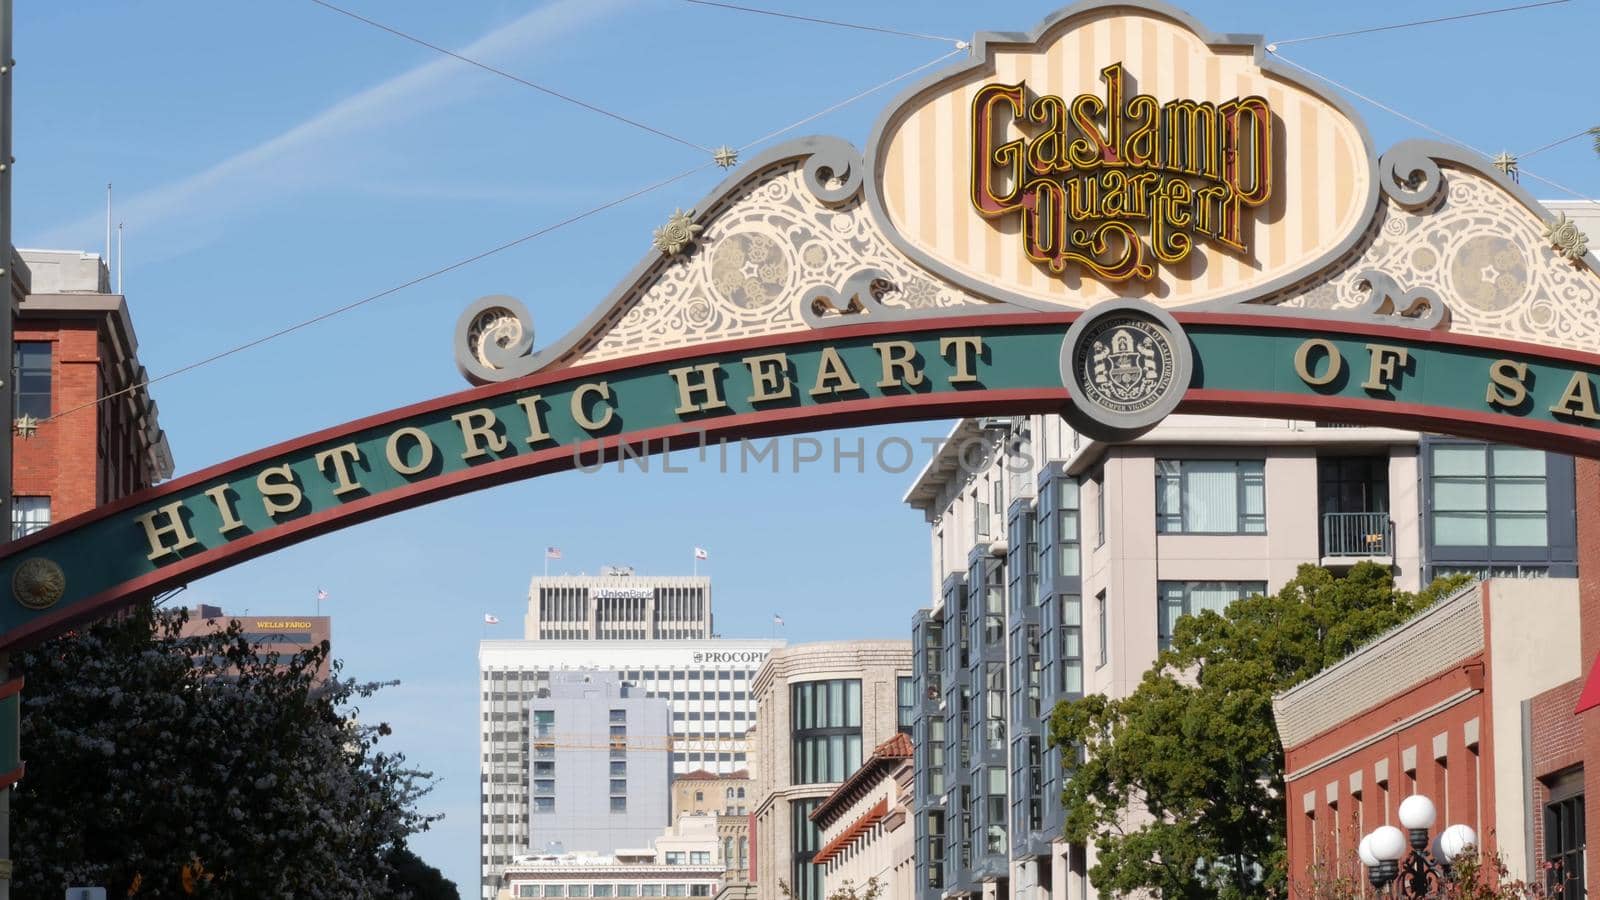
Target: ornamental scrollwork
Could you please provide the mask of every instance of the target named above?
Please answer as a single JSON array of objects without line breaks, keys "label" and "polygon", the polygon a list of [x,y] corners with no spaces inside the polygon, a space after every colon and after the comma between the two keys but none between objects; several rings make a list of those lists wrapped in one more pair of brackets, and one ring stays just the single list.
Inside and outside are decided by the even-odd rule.
[{"label": "ornamental scrollwork", "polygon": [[534,330],[531,315],[520,301],[506,295],[490,295],[474,301],[458,319],[455,337],[455,356],[459,371],[474,384],[485,384],[509,380],[529,374],[536,368],[533,352]]}]

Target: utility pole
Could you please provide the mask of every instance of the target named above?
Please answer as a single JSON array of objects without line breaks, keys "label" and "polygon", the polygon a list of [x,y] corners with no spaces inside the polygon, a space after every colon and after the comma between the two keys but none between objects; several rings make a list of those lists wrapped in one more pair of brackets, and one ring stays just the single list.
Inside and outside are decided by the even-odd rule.
[{"label": "utility pole", "polygon": [[[14,295],[14,253],[12,237],[13,88],[15,62],[13,58],[13,0],[0,0],[0,255],[0,300],[4,305],[4,314],[0,316],[0,348],[5,364],[0,370],[0,410],[4,414],[3,436],[0,440],[0,541],[10,541],[12,525],[15,397],[14,336],[16,309]],[[20,771],[20,696],[13,695],[0,711],[0,771]],[[12,786],[0,787],[0,900],[10,900],[12,871],[10,832]],[[9,654],[0,654],[0,677],[9,686],[11,682]]]}]

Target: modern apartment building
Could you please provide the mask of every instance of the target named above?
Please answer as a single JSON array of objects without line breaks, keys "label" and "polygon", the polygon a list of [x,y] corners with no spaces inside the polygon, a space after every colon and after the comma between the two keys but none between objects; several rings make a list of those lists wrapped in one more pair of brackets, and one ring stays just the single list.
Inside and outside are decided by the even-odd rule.
[{"label": "modern apartment building", "polygon": [[[663,761],[669,778],[702,769],[722,776],[750,767],[746,732],[757,716],[752,684],[767,655],[784,644],[782,640],[717,638],[659,639],[647,628],[644,636],[626,639],[577,639],[487,640],[480,645],[480,761],[482,786],[481,847],[482,898],[492,897],[502,871],[516,856],[538,851],[531,826],[536,801],[532,789],[533,737],[532,704],[568,674],[613,679],[628,686],[629,695],[662,700],[669,716],[654,753]],[[667,824],[667,791],[663,783],[658,811],[643,824],[656,831]],[[537,589],[531,594],[529,622],[535,633],[554,619],[533,613],[543,596]],[[613,582],[654,583],[654,579],[600,576]],[[643,753],[643,732],[632,732],[632,744]],[[569,850],[598,850],[562,840]],[[709,585],[701,583],[704,598],[709,602]],[[709,630],[709,608],[700,614]],[[628,806],[635,810],[631,783]]]},{"label": "modern apartment building", "polygon": [[[664,699],[646,696],[611,673],[553,672],[548,686],[528,701],[530,754],[528,799],[528,842],[535,852],[592,851],[607,853],[622,848],[645,846],[670,820],[668,813],[670,770],[670,707]],[[491,824],[505,824],[498,813],[491,813]],[[521,792],[508,792],[519,799]]]},{"label": "modern apartment building", "polygon": [[755,691],[760,706],[753,740],[758,801],[754,808],[755,878],[762,898],[780,898],[780,881],[794,900],[823,900],[823,867],[814,861],[823,846],[818,825],[811,817],[820,804],[861,768],[868,752],[900,732],[910,733],[913,712],[911,647],[907,641],[844,641],[800,645],[774,651],[756,678]]},{"label": "modern apartment building", "polygon": [[1057,416],[962,421],[905,496],[930,524],[933,566],[929,605],[912,619],[916,652],[917,884],[922,898],[989,893],[1031,898],[1096,897],[1088,878],[1093,848],[1062,843],[1061,758],[1047,742],[1046,721],[1055,703],[1094,692],[1123,697],[1137,685],[1181,616],[1283,585],[1304,562],[1341,569],[1367,559],[1391,566],[1401,587],[1415,590],[1436,574],[1460,571],[1530,577],[1573,574],[1577,559],[1571,459],[1537,451],[1434,438],[1407,431],[1277,420],[1175,415],[1135,441],[1110,445],[1076,434]]},{"label": "modern apartment building", "polygon": [[98,255],[71,251],[21,250],[12,260],[18,288],[25,294],[17,306],[13,360],[16,393],[13,486],[12,538],[22,536],[164,480],[173,474],[173,458],[148,390],[128,307],[123,296],[111,293],[106,266]]},{"label": "modern apartment building", "polygon": [[684,640],[712,637],[711,588],[709,576],[636,576],[630,567],[608,567],[599,575],[534,576],[530,585],[524,636],[530,640]]}]

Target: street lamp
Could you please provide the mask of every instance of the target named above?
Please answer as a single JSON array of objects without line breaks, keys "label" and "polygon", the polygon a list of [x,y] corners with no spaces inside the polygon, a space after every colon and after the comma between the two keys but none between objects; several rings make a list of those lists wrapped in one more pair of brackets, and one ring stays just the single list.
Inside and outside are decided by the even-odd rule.
[{"label": "street lamp", "polygon": [[1357,855],[1367,868],[1369,880],[1377,891],[1384,892],[1392,883],[1396,885],[1396,896],[1415,898],[1437,897],[1451,877],[1451,864],[1466,848],[1476,844],[1476,835],[1470,827],[1460,824],[1449,825],[1440,834],[1429,851],[1428,831],[1436,823],[1437,811],[1432,801],[1421,795],[1412,795],[1403,800],[1397,814],[1404,831],[1392,825],[1380,826],[1361,839]]}]

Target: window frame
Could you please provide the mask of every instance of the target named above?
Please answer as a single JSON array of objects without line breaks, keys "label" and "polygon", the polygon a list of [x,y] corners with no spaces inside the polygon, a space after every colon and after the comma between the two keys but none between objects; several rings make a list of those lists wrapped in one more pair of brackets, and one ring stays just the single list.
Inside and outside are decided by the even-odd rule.
[{"label": "window frame", "polygon": [[[1155,499],[1156,531],[1157,535],[1234,536],[1260,537],[1269,534],[1265,458],[1178,458],[1156,459],[1155,468]],[[1229,464],[1233,464],[1235,503],[1234,530],[1194,530],[1187,526],[1190,466],[1196,464]],[[1259,530],[1248,530],[1255,516],[1247,512],[1246,466],[1256,467],[1260,476],[1261,506]],[[1179,508],[1175,511],[1166,509],[1166,488],[1171,477],[1166,467],[1177,466],[1178,498]]]}]

